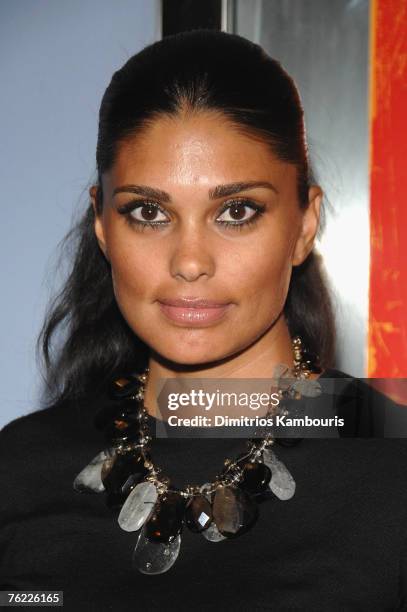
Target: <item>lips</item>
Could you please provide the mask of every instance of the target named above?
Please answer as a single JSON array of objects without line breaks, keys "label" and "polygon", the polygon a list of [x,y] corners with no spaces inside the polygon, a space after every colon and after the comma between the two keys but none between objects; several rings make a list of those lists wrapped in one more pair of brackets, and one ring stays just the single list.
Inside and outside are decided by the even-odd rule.
[{"label": "lips", "polygon": [[161,311],[167,319],[182,326],[190,326],[205,327],[222,319],[230,309],[233,304],[229,302],[222,302],[205,298],[195,297],[185,297],[181,298],[167,298],[158,300]]},{"label": "lips", "polygon": [[170,306],[186,308],[215,308],[224,306],[228,304],[228,302],[222,301],[217,301],[204,298],[194,297],[180,297],[182,298],[168,299],[160,299],[159,302]]}]

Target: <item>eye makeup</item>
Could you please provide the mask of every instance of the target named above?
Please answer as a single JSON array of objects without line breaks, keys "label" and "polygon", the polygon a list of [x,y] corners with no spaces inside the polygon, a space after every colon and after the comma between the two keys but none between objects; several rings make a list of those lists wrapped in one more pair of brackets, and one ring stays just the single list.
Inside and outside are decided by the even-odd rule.
[{"label": "eye makeup", "polygon": [[[168,226],[171,222],[166,211],[156,202],[148,200],[135,199],[117,208],[117,212],[124,217],[129,225],[143,231],[147,228],[158,229]],[[241,230],[256,223],[266,210],[265,206],[246,198],[234,198],[233,200],[229,200],[224,203],[218,215],[217,219],[226,212],[232,210],[236,211],[240,210],[249,209],[254,212],[250,217],[242,219],[221,220],[217,220],[216,223],[226,229]],[[148,214],[160,213],[167,217],[168,221],[162,220],[155,221],[153,220],[137,218],[134,214],[135,211],[140,211],[144,210]]]}]

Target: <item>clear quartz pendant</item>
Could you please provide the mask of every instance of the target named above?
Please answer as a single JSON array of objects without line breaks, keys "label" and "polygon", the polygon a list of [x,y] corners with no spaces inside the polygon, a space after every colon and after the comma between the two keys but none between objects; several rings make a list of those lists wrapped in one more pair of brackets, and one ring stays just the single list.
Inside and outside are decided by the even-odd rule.
[{"label": "clear quartz pendant", "polygon": [[281,500],[288,500],[295,494],[296,484],[291,474],[284,464],[277,458],[273,451],[269,449],[265,449],[263,452],[263,462],[270,468],[272,475],[269,485],[269,487],[274,494]]},{"label": "clear quartz pendant", "polygon": [[102,484],[106,477],[110,472],[114,464],[118,457],[118,455],[113,447],[108,452],[107,457],[103,463],[102,466],[101,470],[101,474]]},{"label": "clear quartz pendant", "polygon": [[157,500],[158,495],[156,487],[152,482],[141,482],[130,493],[121,509],[118,519],[118,523],[123,530],[130,532],[140,529],[149,517],[153,510],[154,505]]},{"label": "clear quartz pendant", "polygon": [[299,393],[304,396],[311,397],[316,397],[322,394],[322,388],[320,383],[318,380],[308,379],[297,379],[293,385],[293,388]]},{"label": "clear quartz pendant", "polygon": [[170,569],[175,562],[179,553],[181,542],[181,536],[179,533],[173,541],[167,544],[148,540],[145,534],[145,526],[140,532],[136,546],[133,555],[133,567],[144,574],[156,575],[164,573]]},{"label": "clear quartz pendant", "polygon": [[79,492],[98,493],[103,492],[105,488],[102,482],[101,475],[104,464],[110,462],[114,453],[113,449],[107,449],[102,451],[92,459],[92,460],[76,477],[73,484],[74,489]]},{"label": "clear quartz pendant", "polygon": [[212,521],[208,528],[201,532],[203,536],[206,539],[211,542],[218,542],[227,539],[226,536],[222,535],[218,529],[215,523]]}]

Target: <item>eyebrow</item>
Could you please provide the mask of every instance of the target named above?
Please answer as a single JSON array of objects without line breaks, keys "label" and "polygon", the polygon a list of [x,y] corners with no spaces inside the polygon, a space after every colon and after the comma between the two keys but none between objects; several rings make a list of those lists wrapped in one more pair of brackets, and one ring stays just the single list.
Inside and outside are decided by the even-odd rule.
[{"label": "eyebrow", "polygon": [[[278,191],[274,185],[267,181],[247,181],[245,182],[237,182],[219,185],[209,191],[209,195],[210,199],[215,199],[235,194],[244,191],[259,188],[265,188],[271,190],[278,195]],[[167,203],[171,202],[171,196],[167,192],[154,188],[148,186],[131,184],[115,188],[113,192],[113,196],[119,193],[134,193],[148,198],[160,200]]]},{"label": "eyebrow", "polygon": [[132,193],[144,196],[153,199],[158,199],[168,203],[172,200],[170,196],[167,192],[147,186],[131,184],[133,185],[127,185],[115,188],[112,195],[113,196],[120,193]]}]

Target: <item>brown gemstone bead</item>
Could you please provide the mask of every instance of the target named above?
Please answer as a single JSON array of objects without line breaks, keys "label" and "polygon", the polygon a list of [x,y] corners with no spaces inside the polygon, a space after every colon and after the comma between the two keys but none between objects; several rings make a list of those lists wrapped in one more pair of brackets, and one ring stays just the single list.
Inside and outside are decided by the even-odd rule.
[{"label": "brown gemstone bead", "polygon": [[113,399],[119,398],[119,399],[132,396],[138,391],[141,386],[141,382],[136,378],[131,376],[127,378],[121,378],[114,381],[110,388],[109,393],[110,397],[115,398]]},{"label": "brown gemstone bead", "polygon": [[185,513],[185,523],[192,532],[199,533],[208,528],[212,521],[212,508],[210,503],[206,497],[200,494],[193,497],[188,503]]},{"label": "brown gemstone bead", "polygon": [[95,427],[100,430],[103,430],[111,424],[116,419],[120,420],[121,419],[131,422],[140,422],[140,414],[142,407],[142,403],[136,401],[131,399],[122,399],[121,401],[117,401],[113,403],[109,403],[103,406],[97,413],[94,419]]},{"label": "brown gemstone bead", "polygon": [[114,507],[123,504],[129,493],[137,484],[143,480],[147,473],[147,470],[144,465],[144,458],[140,454],[127,453],[125,454],[118,454],[110,470],[104,475],[102,475],[102,481],[107,493],[107,505]]},{"label": "brown gemstone bead", "polygon": [[213,504],[213,518],[216,525],[221,534],[227,537],[235,537],[243,534],[255,523],[258,517],[258,506],[251,496],[240,488],[232,486],[226,486],[218,489],[215,494]]},{"label": "brown gemstone bead", "polygon": [[184,497],[175,492],[167,492],[162,494],[156,504],[154,512],[145,524],[145,534],[147,539],[154,542],[168,543],[172,542],[181,531],[184,517],[186,501]]},{"label": "brown gemstone bead", "polygon": [[247,462],[242,465],[243,471],[242,479],[239,486],[246,491],[253,494],[261,493],[266,490],[271,478],[271,471],[264,463],[254,462]]},{"label": "brown gemstone bead", "polygon": [[138,440],[140,436],[141,431],[139,423],[130,421],[122,417],[118,417],[105,431],[105,437],[106,441],[109,445],[121,442],[122,443]]}]

